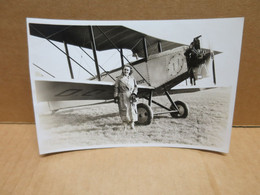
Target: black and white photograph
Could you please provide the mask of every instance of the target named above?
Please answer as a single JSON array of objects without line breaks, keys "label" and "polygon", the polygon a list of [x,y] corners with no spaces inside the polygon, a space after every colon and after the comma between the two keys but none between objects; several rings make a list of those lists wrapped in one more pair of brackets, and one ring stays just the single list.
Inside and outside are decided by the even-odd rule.
[{"label": "black and white photograph", "polygon": [[40,154],[77,150],[118,147],[172,147],[200,149],[228,153],[230,143],[239,67],[243,30],[244,18],[231,18],[180,20],[101,21],[65,20],[27,18],[27,28],[29,59],[30,76],[39,150]]}]

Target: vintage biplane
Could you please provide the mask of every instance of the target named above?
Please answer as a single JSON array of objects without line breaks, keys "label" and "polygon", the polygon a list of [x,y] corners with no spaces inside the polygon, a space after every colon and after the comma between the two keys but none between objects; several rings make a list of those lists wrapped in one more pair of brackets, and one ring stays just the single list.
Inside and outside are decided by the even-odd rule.
[{"label": "vintage biplane", "polygon": [[[185,45],[156,38],[123,26],[108,26],[104,25],[94,26],[60,25],[29,23],[29,27],[30,35],[45,39],[63,53],[64,53],[68,60],[68,67],[70,71],[71,79],[66,81],[55,79],[50,80],[40,79],[35,80],[37,102],[46,101],[85,100],[103,100],[107,101],[113,99],[114,85],[115,80],[121,73],[121,68],[124,66],[125,62],[133,67],[133,75],[136,79],[138,84],[138,97],[147,100],[147,103],[140,103],[137,105],[138,111],[138,124],[147,125],[151,123],[154,114],[170,113],[173,118],[186,118],[188,114],[188,107],[183,101],[173,101],[169,92],[176,92],[171,89],[183,81],[189,79],[192,84],[196,84],[196,80],[209,76],[208,72],[210,61],[212,62],[213,82],[216,83],[214,56],[220,52],[204,49],[200,47],[200,36],[194,38],[190,45]],[[86,53],[94,62],[96,73],[94,74],[84,67],[69,55],[67,44],[77,46],[83,50],[86,48],[93,50],[93,57]],[[122,67],[109,71],[104,70],[98,62],[97,51],[109,50],[114,49],[120,53]],[[87,81],[81,82],[75,81],[72,67],[71,66],[71,60],[92,76]],[[172,105],[169,108],[154,100],[153,96],[166,95]],[[137,61],[131,62],[124,56],[123,49],[128,49],[132,51],[133,55],[138,57]],[[157,113],[153,113],[151,106],[152,103],[164,108],[166,112]],[[56,42],[64,43],[65,51],[56,46]],[[184,92],[193,91],[186,89]]]}]

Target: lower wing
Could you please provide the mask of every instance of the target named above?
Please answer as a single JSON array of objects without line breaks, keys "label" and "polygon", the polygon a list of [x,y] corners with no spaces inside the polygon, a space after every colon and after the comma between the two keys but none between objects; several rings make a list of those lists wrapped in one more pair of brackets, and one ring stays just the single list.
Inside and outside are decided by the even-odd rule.
[{"label": "lower wing", "polygon": [[[47,101],[56,101],[79,100],[108,100],[113,99],[114,91],[114,83],[110,82],[94,81],[79,82],[71,81],[64,81],[44,80],[35,80],[36,94],[37,100],[38,102]],[[149,93],[153,88],[144,86],[138,86],[138,95],[143,96],[143,94]]]}]

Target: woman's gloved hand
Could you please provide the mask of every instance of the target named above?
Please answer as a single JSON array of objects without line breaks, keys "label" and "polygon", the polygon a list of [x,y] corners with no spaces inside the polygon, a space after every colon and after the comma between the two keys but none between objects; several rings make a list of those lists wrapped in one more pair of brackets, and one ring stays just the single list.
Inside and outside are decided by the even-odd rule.
[{"label": "woman's gloved hand", "polygon": [[117,96],[118,97],[114,97],[114,103],[118,103],[119,101],[119,97]]},{"label": "woman's gloved hand", "polygon": [[131,103],[136,102],[137,102],[137,95],[133,93],[132,93],[130,97],[130,101]]}]

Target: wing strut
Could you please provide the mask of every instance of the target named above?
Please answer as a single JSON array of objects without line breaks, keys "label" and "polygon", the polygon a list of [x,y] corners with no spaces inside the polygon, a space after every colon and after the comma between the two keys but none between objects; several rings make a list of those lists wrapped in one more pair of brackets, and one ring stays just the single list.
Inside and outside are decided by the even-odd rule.
[{"label": "wing strut", "polygon": [[160,54],[162,51],[162,46],[160,40],[158,43],[158,50]]},{"label": "wing strut", "polygon": [[96,68],[98,80],[101,81],[101,78],[99,69],[98,60],[96,52],[96,44],[94,35],[93,28],[91,25],[89,29],[90,32],[91,42],[93,53],[93,54],[95,61]]},{"label": "wing strut", "polygon": [[[115,79],[108,73],[110,72],[107,72],[101,65],[97,65],[111,78],[111,79],[115,81]],[[88,57],[94,61],[95,61],[94,58],[89,55],[80,45],[79,47]]]},{"label": "wing strut", "polygon": [[148,55],[147,46],[147,42],[145,37],[143,37],[143,46],[144,52],[144,56],[146,63],[148,60]]},{"label": "wing strut", "polygon": [[64,44],[67,58],[70,72],[71,78],[74,79],[73,70],[72,69],[71,62],[69,57],[69,53],[67,44],[64,40]]},{"label": "wing strut", "polygon": [[71,57],[66,54],[66,52],[65,52],[56,45],[49,39],[37,29],[32,25],[31,27],[36,31],[50,43],[60,51],[68,57],[79,66],[84,70],[90,74],[90,75],[94,77],[94,75],[86,69],[75,60]]},{"label": "wing strut", "polygon": [[124,66],[124,60],[123,49],[121,47],[120,51],[121,63],[122,69]]},{"label": "wing strut", "polygon": [[[97,26],[96,26],[98,29],[108,40],[114,47],[114,48],[118,50],[119,53],[120,51],[120,49],[115,45],[111,39],[109,39],[109,37],[104,33],[106,32],[104,32]],[[143,76],[134,66],[132,66],[133,68],[142,78],[150,87],[151,85]],[[132,65],[132,64],[123,54],[123,58],[126,59],[129,64]]]}]

